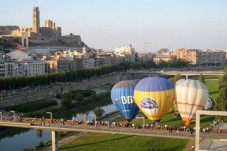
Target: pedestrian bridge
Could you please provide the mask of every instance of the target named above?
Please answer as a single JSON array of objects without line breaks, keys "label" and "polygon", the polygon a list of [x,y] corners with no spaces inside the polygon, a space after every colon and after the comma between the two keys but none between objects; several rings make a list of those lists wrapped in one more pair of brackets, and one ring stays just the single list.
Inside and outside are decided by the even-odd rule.
[{"label": "pedestrian bridge", "polygon": [[190,139],[194,139],[194,135],[192,135],[188,133],[185,132],[184,135],[181,135],[177,136],[176,133],[169,134],[168,131],[164,130],[153,130],[147,129],[147,130],[140,128],[142,129],[136,129],[129,127],[117,127],[99,126],[92,125],[88,126],[84,124],[70,125],[60,125],[54,124],[36,125],[31,125],[30,123],[10,122],[0,122],[0,126],[13,127],[23,128],[36,129],[40,129],[50,131],[62,131],[87,132],[102,133],[119,134],[134,135],[149,136],[153,136],[164,137],[175,138]]},{"label": "pedestrian bridge", "polygon": [[[51,131],[52,135],[52,151],[56,151],[58,147],[58,139],[56,133],[59,131],[85,132],[102,133],[116,134],[144,136],[159,137],[177,138],[182,139],[195,139],[195,135],[185,131],[181,131],[179,132],[173,131],[173,133],[168,133],[170,132],[164,129],[163,130],[159,129],[142,129],[144,128],[137,129],[130,127],[118,127],[100,126],[92,125],[88,126],[85,124],[77,124],[71,120],[68,120],[64,123],[57,123],[53,122],[52,123],[50,119],[45,119],[45,124],[43,123],[35,123],[31,124],[30,122],[22,121],[23,122],[2,121],[0,122],[0,126],[13,127],[23,128],[36,129],[40,129],[48,131]],[[201,134],[201,137],[209,137],[209,139],[215,138],[216,139],[222,139],[227,137],[227,133],[211,133],[212,135]]]},{"label": "pedestrian bridge", "polygon": [[169,134],[167,130],[160,130],[140,129],[135,129],[130,127],[124,128],[126,127],[116,127],[112,128],[107,126],[98,126],[98,127],[94,125],[87,126],[86,124],[78,124],[72,125],[66,124],[62,125],[56,124],[50,124],[40,125],[27,123],[21,122],[14,122],[2,121],[4,122],[0,122],[0,126],[11,127],[25,128],[34,129],[40,129],[48,131],[51,131],[52,137],[52,151],[56,151],[58,147],[58,143],[57,132],[59,131],[63,131],[82,132],[103,133],[115,134],[132,135],[144,136],[161,137],[177,138],[186,139],[194,139],[194,135],[184,132],[183,131],[181,135],[176,135],[178,134],[174,132]]}]

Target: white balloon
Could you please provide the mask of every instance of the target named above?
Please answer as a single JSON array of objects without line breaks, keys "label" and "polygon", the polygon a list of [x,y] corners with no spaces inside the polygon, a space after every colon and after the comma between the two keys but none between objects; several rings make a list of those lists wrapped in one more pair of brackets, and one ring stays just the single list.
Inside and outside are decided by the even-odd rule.
[{"label": "white balloon", "polygon": [[182,119],[186,125],[189,125],[192,119],[195,119],[196,110],[203,110],[207,101],[208,97],[208,91],[206,86],[201,82],[197,80],[185,79],[181,79],[176,82],[176,101],[178,109],[179,112],[182,118]]}]

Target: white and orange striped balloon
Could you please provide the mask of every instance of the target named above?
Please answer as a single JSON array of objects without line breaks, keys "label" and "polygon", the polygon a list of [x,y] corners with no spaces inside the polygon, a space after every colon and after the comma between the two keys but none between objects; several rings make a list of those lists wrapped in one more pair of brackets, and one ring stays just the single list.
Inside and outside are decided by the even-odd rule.
[{"label": "white and orange striped balloon", "polygon": [[192,119],[195,119],[196,110],[203,110],[208,98],[208,91],[206,86],[201,82],[197,80],[187,79],[181,79],[176,82],[176,102],[178,109],[179,112],[185,125],[189,125],[190,124]]}]

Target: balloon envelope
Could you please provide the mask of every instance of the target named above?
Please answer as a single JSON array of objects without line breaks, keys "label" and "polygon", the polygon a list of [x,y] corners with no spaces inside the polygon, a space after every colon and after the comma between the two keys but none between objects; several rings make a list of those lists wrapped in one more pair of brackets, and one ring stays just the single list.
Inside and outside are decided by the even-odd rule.
[{"label": "balloon envelope", "polygon": [[176,110],[176,103],[174,101],[172,105],[170,108],[167,112],[168,113],[170,113]]},{"label": "balloon envelope", "polygon": [[155,121],[159,121],[168,111],[172,105],[174,100],[175,94],[174,87],[172,83],[166,79],[165,78],[157,77],[149,77],[141,80],[136,86],[136,87],[134,91],[134,98],[137,105],[140,109],[150,120]]},{"label": "balloon envelope", "polygon": [[115,84],[111,91],[111,97],[112,101],[115,105],[116,107],[127,120],[130,121],[136,116],[139,110],[139,109],[135,103],[134,100],[133,96],[134,94],[134,89],[138,81],[134,80],[128,80],[126,81],[120,81],[119,83]]},{"label": "balloon envelope", "polygon": [[204,108],[206,110],[207,110],[213,107],[214,103],[213,98],[212,100],[211,96],[209,96]]},{"label": "balloon envelope", "polygon": [[208,98],[208,91],[206,86],[201,82],[197,80],[185,79],[181,79],[176,82],[176,101],[178,109],[179,112],[185,125],[189,125],[190,124],[192,119],[195,119],[196,110],[200,110],[204,109],[205,104]]}]

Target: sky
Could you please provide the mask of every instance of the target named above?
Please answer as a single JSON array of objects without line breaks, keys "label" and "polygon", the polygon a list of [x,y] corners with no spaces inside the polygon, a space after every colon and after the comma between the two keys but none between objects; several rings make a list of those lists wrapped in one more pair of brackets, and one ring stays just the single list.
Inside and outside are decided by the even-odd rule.
[{"label": "sky", "polygon": [[9,25],[16,25],[20,27],[32,27],[32,10],[34,6],[38,6],[40,10],[40,22],[41,26],[44,26],[44,21],[49,19],[55,22],[57,26],[62,28],[62,34],[67,35],[72,32],[75,35],[80,35],[82,40],[90,47],[97,49],[112,50],[117,46],[125,46],[129,44],[132,44],[136,51],[142,51],[151,52],[156,51],[161,48],[166,48],[172,50],[179,48],[186,48],[191,49],[195,48],[200,49],[216,49],[227,50],[227,0],[63,0],[1,0],[0,11],[0,26]]}]

